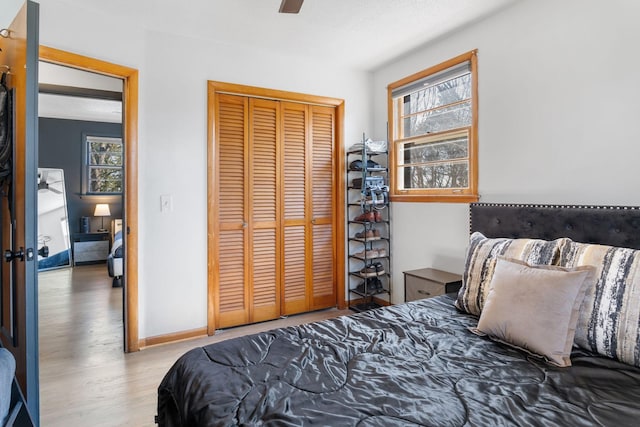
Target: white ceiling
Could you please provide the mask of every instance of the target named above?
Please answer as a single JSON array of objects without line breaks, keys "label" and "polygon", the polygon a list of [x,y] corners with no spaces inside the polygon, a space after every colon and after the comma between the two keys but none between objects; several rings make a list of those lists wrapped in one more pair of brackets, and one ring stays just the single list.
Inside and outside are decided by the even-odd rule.
[{"label": "white ceiling", "polygon": [[117,101],[79,97],[48,94],[39,93],[38,103],[39,117],[73,120],[91,121],[113,123],[122,123],[122,103]]},{"label": "white ceiling", "polygon": [[240,44],[302,56],[313,56],[361,69],[372,70],[397,56],[488,15],[519,0],[304,0],[300,14],[278,14],[280,0],[109,0],[62,0],[73,6],[119,17],[150,30],[204,38],[224,44]]},{"label": "white ceiling", "polygon": [[[149,30],[202,38],[226,45],[240,44],[298,56],[319,58],[354,68],[371,71],[405,53],[521,0],[305,0],[300,14],[278,14],[280,0],[109,0],[61,0],[75,7],[94,11],[101,16],[108,14],[115,18],[140,25]],[[40,94],[38,114],[42,117],[112,122],[121,122],[121,108],[117,102]],[[113,78],[102,78],[94,74],[41,63],[39,82],[116,91],[121,91],[121,81]]]},{"label": "white ceiling", "polygon": [[[38,100],[38,117],[115,123],[122,123],[122,103],[118,101],[40,93]],[[66,86],[95,89],[116,92],[122,92],[122,80],[98,74],[74,69],[40,61],[39,66],[39,83],[60,86]]]}]

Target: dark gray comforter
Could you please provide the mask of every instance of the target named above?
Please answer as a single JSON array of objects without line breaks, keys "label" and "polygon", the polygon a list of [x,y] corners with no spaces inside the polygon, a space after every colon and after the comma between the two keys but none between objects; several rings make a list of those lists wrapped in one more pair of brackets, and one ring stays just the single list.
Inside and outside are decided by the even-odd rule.
[{"label": "dark gray comforter", "polygon": [[477,325],[477,318],[457,313],[450,297],[439,297],[296,327],[284,328],[193,349],[180,358],[163,379],[158,391],[158,422],[161,426],[302,425],[337,426],[503,426],[619,426],[640,424],[640,369],[577,350],[572,354],[573,367],[556,368],[521,352],[472,334],[466,327]]}]

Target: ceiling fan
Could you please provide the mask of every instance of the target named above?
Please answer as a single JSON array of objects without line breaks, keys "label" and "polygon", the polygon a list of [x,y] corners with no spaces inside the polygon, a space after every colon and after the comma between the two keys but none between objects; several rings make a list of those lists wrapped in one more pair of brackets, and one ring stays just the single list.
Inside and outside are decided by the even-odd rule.
[{"label": "ceiling fan", "polygon": [[54,184],[61,181],[50,182],[52,183],[47,182],[48,174],[48,172],[44,172],[42,173],[38,173],[38,183],[37,187],[38,191],[43,190],[48,190],[53,192],[57,194],[62,194],[62,191],[59,190],[53,187],[50,187],[50,184]]},{"label": "ceiling fan", "polygon": [[295,14],[299,13],[300,10],[304,0],[282,0],[279,10],[279,13],[290,13]]}]

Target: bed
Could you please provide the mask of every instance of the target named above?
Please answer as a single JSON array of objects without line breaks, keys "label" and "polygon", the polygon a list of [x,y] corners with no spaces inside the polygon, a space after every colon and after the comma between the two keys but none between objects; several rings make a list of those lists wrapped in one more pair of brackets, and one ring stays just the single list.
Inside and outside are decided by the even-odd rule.
[{"label": "bed", "polygon": [[[472,204],[470,212],[471,236],[465,263],[464,283],[460,293],[407,303],[300,326],[283,328],[217,343],[188,351],[170,369],[159,386],[157,423],[162,426],[297,425],[350,426],[446,426],[547,425],[551,426],[636,425],[640,415],[640,346],[638,318],[640,269],[640,241],[640,208],[626,207]],[[516,281],[529,276],[567,280],[557,287],[571,296],[562,318],[545,312],[541,322],[552,318],[563,324],[562,333],[542,329],[559,349],[531,349],[536,340],[520,342],[491,331],[492,320],[501,328],[499,310],[500,282],[508,282],[511,267],[522,273]],[[536,300],[538,295],[513,302],[512,313],[527,313],[529,301]],[[536,320],[525,316],[526,328],[536,330]],[[565,298],[555,297],[544,301],[553,307]],[[530,283],[522,279],[523,287],[508,287],[527,290]],[[619,299],[609,292],[614,284]],[[484,287],[473,287],[478,279]]]},{"label": "bed", "polygon": [[107,258],[107,268],[108,274],[112,279],[112,287],[122,287],[122,277],[124,273],[123,257],[124,253],[122,230],[122,219],[116,219],[111,222],[112,243],[110,252]]}]

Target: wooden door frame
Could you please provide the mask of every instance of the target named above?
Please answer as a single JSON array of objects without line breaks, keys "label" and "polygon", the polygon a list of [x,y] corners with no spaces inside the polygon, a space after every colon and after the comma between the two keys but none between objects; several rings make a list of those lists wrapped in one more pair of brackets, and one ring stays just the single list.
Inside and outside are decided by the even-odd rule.
[{"label": "wooden door frame", "polygon": [[216,94],[223,93],[278,100],[335,107],[334,166],[334,179],[333,188],[336,199],[334,210],[335,239],[334,244],[334,262],[336,278],[336,305],[341,309],[346,308],[345,291],[345,198],[346,189],[344,134],[344,100],[335,98],[298,93],[215,81],[208,81],[208,96],[207,171],[207,212],[208,234],[207,242],[208,250],[207,275],[208,279],[207,294],[207,333],[212,336],[215,332],[214,291],[215,274],[218,267],[213,255],[216,253],[215,240],[216,229],[214,207],[218,201],[216,189],[216,126],[214,117]]},{"label": "wooden door frame", "polygon": [[40,46],[38,58],[42,61],[119,78],[123,80],[123,106],[124,110],[123,125],[125,164],[124,222],[125,238],[124,266],[126,275],[124,291],[124,318],[125,352],[134,352],[140,349],[138,333],[138,191],[138,70],[135,69],[72,53],[45,46]]}]

